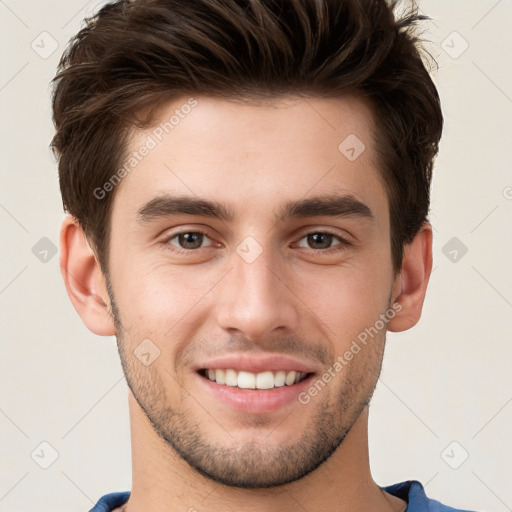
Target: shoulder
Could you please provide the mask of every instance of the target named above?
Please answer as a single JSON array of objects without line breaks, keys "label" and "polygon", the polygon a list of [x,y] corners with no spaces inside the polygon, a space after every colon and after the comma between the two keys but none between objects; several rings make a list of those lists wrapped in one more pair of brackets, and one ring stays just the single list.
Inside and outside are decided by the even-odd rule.
[{"label": "shoulder", "polygon": [[129,490],[124,492],[116,492],[107,494],[101,497],[96,504],[89,512],[114,512],[117,508],[122,506],[128,499],[130,495]]},{"label": "shoulder", "polygon": [[411,480],[382,488],[387,492],[406,501],[408,505],[406,512],[476,512],[472,511],[452,508],[426,496],[425,490],[420,482]]}]

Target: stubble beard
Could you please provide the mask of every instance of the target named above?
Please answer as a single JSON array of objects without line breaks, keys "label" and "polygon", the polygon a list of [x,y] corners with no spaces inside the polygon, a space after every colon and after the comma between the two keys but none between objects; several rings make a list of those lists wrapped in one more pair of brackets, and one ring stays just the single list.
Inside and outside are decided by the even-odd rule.
[{"label": "stubble beard", "polygon": [[[374,340],[376,346],[382,344],[382,349],[368,356],[356,373],[344,368],[342,372],[349,372],[336,396],[323,390],[305,406],[297,402],[297,410],[284,420],[282,425],[289,425],[295,414],[308,413],[308,406],[316,407],[317,411],[312,415],[299,439],[285,446],[277,446],[272,443],[272,434],[280,428],[279,424],[267,429],[268,433],[257,441],[238,441],[224,428],[228,445],[213,442],[204,431],[205,427],[191,418],[189,414],[170,403],[164,380],[175,387],[174,395],[183,399],[180,405],[185,406],[185,399],[197,409],[197,416],[222,426],[222,417],[212,418],[187,392],[180,389],[176,379],[165,375],[165,368],[157,374],[156,365],[144,366],[125,348],[131,344],[123,334],[125,333],[108,279],[107,286],[110,297],[119,353],[124,373],[130,390],[158,436],[170,447],[193,469],[210,480],[232,487],[251,489],[277,487],[301,479],[322,465],[339,447],[371,399],[381,370],[385,333],[382,340]],[[249,414],[242,419],[245,425],[257,426],[259,419]],[[370,383],[368,375],[373,375]]]}]

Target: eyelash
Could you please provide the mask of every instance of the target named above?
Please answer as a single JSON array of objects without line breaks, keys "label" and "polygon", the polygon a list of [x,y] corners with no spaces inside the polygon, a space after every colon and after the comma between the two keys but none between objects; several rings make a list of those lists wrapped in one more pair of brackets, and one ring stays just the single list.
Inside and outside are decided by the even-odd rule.
[{"label": "eyelash", "polygon": [[[299,242],[309,235],[316,234],[326,234],[338,239],[340,243],[325,249],[316,249],[306,248],[304,249],[318,253],[329,254],[341,251],[352,244],[344,238],[337,234],[327,230],[314,230],[305,233],[300,237]],[[198,230],[187,230],[175,233],[171,236],[163,240],[162,244],[167,248],[171,245],[173,245],[172,251],[178,254],[188,254],[199,251],[202,247],[195,249],[184,249],[169,243],[174,239],[184,234],[200,234],[209,238],[208,234],[204,231]]]}]

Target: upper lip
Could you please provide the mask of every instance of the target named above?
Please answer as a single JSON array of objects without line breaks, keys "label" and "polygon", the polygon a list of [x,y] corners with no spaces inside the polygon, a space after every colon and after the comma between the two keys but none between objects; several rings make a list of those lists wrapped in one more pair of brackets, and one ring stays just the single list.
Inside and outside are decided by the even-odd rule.
[{"label": "upper lip", "polygon": [[286,356],[276,355],[272,355],[256,357],[242,354],[221,357],[202,363],[196,366],[196,371],[204,369],[233,369],[236,371],[245,371],[257,374],[266,371],[277,371],[282,370],[287,372],[292,371],[307,373],[314,373],[315,369],[313,365]]}]

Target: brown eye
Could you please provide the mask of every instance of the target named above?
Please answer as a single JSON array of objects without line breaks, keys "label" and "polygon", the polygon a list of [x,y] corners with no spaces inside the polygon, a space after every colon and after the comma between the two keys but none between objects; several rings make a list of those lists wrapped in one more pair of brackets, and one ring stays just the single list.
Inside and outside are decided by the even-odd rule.
[{"label": "brown eye", "polygon": [[309,245],[313,248],[320,249],[325,249],[331,246],[333,236],[326,233],[313,233],[315,234],[310,234],[306,237]]},{"label": "brown eye", "polygon": [[306,240],[306,246],[305,246],[299,242],[298,246],[312,249],[323,250],[329,249],[333,247],[332,243],[335,238],[341,242],[334,245],[342,245],[346,242],[340,237],[336,235],[326,232],[312,232],[303,237],[301,240]]},{"label": "brown eye", "polygon": [[204,240],[209,238],[204,232],[186,232],[178,233],[174,235],[167,240],[168,243],[175,246],[179,249],[186,250],[192,250],[201,248]]}]

